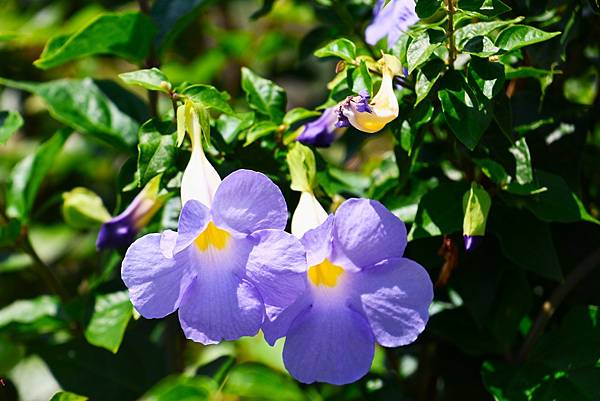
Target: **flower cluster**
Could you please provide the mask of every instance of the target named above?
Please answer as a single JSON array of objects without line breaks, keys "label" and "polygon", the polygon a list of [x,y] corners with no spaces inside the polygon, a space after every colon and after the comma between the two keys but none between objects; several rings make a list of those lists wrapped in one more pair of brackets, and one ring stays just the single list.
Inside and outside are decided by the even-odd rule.
[{"label": "flower cluster", "polygon": [[[316,166],[312,150],[298,143],[289,150],[288,157],[293,189],[302,193],[291,222],[291,234],[284,231],[289,217],[286,202],[279,188],[263,174],[248,170],[237,170],[222,180],[204,153],[202,141],[207,125],[200,124],[201,110],[187,102],[177,110],[179,143],[188,132],[191,140],[191,156],[181,181],[182,208],[177,230],[145,235],[129,246],[122,264],[122,278],[128,289],[133,306],[146,318],[160,318],[177,311],[182,329],[187,338],[206,345],[256,335],[261,328],[267,342],[272,346],[279,338],[286,337],[283,354],[284,365],[295,379],[305,383],[322,382],[345,384],[360,379],[370,370],[376,343],[386,347],[395,347],[412,343],[424,329],[433,295],[432,282],[424,268],[403,256],[407,241],[405,224],[377,201],[366,199],[350,199],[341,204],[334,215],[327,213],[314,194]],[[393,78],[402,71],[396,59],[386,54],[378,64],[382,74],[381,88],[372,99],[366,90],[325,111],[320,118],[306,125],[297,141],[326,147],[334,140],[336,127],[353,126],[365,132],[377,132],[398,115],[398,103],[394,93]],[[136,201],[117,221],[140,220],[127,216],[139,215]],[[395,6],[392,2],[380,11],[375,21]],[[145,189],[139,199],[147,199]]]}]

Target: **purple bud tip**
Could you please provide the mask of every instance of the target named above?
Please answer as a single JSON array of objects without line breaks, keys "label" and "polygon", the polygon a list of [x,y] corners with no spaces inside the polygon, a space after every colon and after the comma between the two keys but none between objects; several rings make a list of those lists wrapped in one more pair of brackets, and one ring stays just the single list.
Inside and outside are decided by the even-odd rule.
[{"label": "purple bud tip", "polygon": [[97,250],[112,248],[117,249],[123,249],[129,246],[133,242],[138,231],[134,226],[130,219],[117,217],[103,224],[99,232],[96,243]]},{"label": "purple bud tip", "polygon": [[484,236],[475,236],[463,235],[465,250],[469,252],[473,250],[479,246],[483,241]]},{"label": "purple bud tip", "polygon": [[343,111],[343,107],[345,107],[345,104],[339,106],[336,110],[337,117],[337,121],[334,125],[338,128],[349,127],[350,123],[348,119],[344,114]]}]

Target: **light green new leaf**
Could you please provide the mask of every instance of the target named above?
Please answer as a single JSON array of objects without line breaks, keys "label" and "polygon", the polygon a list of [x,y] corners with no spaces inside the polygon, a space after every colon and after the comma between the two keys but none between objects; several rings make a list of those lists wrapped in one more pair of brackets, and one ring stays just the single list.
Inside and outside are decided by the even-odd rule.
[{"label": "light green new leaf", "polygon": [[290,188],[293,190],[303,192],[312,192],[314,186],[316,181],[316,164],[315,157],[311,149],[299,142],[295,142],[291,147],[286,157],[286,162],[287,162],[291,177],[291,184]]},{"label": "light green new leaf", "polygon": [[522,25],[514,25],[503,30],[496,39],[495,45],[507,51],[510,51],[541,42],[546,41],[560,34],[562,32],[546,32],[530,26]]},{"label": "light green new leaf", "polygon": [[319,49],[314,52],[315,56],[320,57],[337,57],[349,63],[353,63],[356,56],[356,48],[355,44],[351,41],[344,38],[340,38],[332,41],[323,47]]},{"label": "light green new leaf", "polygon": [[166,378],[161,381],[140,398],[140,401],[211,401],[215,399],[214,397],[217,392],[217,384],[209,378],[205,377],[187,377],[183,376],[171,376]]},{"label": "light green new leaf", "polygon": [[106,54],[115,55],[136,62],[143,60],[147,55],[156,30],[155,26],[147,16],[138,12],[118,13],[108,13],[100,16],[77,32],[73,34],[56,36],[50,39],[43,51],[39,59],[33,63],[41,69],[49,69],[63,64],[69,61],[97,54]]},{"label": "light green new leaf", "polygon": [[135,112],[136,118],[144,118],[143,114],[137,110],[139,99],[111,82],[97,81],[87,78],[81,80],[77,79],[65,79],[40,83],[14,81],[0,78],[0,84],[34,93],[44,100],[51,114],[54,118],[80,132],[100,139],[113,146],[130,151],[137,141],[138,123],[132,116]]},{"label": "light green new leaf", "polygon": [[9,179],[9,185],[7,193],[7,214],[11,217],[27,220],[34,203],[37,193],[46,175],[52,166],[56,157],[61,150],[66,140],[71,133],[71,129],[62,129],[57,132],[48,140],[39,146],[35,153],[29,155],[22,160],[14,167]]},{"label": "light green new leaf", "polygon": [[516,180],[518,184],[527,184],[533,181],[533,171],[531,163],[531,158],[528,146],[524,137],[519,139],[515,143],[509,150],[513,155],[515,159],[516,163]]},{"label": "light green new leaf", "polygon": [[464,213],[463,228],[463,235],[472,236],[481,236],[485,235],[485,230],[487,219],[491,205],[491,198],[485,189],[473,181],[470,189],[465,194],[463,198],[463,209]]},{"label": "light green new leaf", "polygon": [[236,398],[250,400],[273,401],[307,401],[308,399],[295,381],[290,378],[263,365],[252,363],[236,365],[229,374],[224,386],[223,393]]},{"label": "light green new leaf", "polygon": [[300,107],[294,108],[288,111],[283,119],[283,123],[288,126],[300,121],[319,116],[321,113],[317,111],[308,110]]},{"label": "light green new leaf", "polygon": [[6,111],[0,111],[0,145],[6,143],[11,136],[23,125],[23,120],[21,116],[18,112]]},{"label": "light green new leaf", "polygon": [[142,87],[149,90],[160,91],[165,93],[169,93],[168,86],[170,85],[167,76],[162,71],[157,68],[153,68],[151,69],[144,69],[125,73],[119,74],[119,78],[129,85],[134,85]]},{"label": "light green new leaf", "polygon": [[54,395],[50,400],[51,401],[84,401],[88,400],[88,398],[74,393],[66,392],[59,392]]},{"label": "light green new leaf", "polygon": [[241,80],[242,88],[245,92],[247,101],[250,107],[262,114],[268,117],[275,123],[281,123],[285,114],[285,110],[287,101],[287,96],[284,89],[269,80],[259,76],[247,68],[243,67]]},{"label": "light green new leaf", "polygon": [[78,229],[88,229],[97,228],[112,217],[106,209],[100,197],[95,193],[87,188],[77,187],[70,191],[62,194],[63,200],[62,213],[66,223],[71,226]]},{"label": "light green new leaf", "polygon": [[90,321],[85,330],[85,337],[90,344],[107,349],[113,353],[117,352],[121,343],[128,323],[133,314],[133,308],[127,291],[100,295],[96,297],[94,312]]}]

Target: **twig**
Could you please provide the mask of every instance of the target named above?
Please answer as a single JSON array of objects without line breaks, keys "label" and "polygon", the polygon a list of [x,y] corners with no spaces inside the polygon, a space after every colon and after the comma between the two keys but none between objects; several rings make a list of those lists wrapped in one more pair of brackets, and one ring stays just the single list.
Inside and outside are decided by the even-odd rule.
[{"label": "twig", "polygon": [[518,354],[517,360],[520,362],[524,361],[539,337],[542,333],[551,317],[567,295],[582,279],[600,265],[600,248],[587,256],[566,278],[565,281],[558,286],[551,295],[549,299],[542,304],[542,307]]},{"label": "twig", "polygon": [[[157,55],[156,49],[153,43],[151,43],[148,55],[144,63],[144,68],[150,69],[151,68],[160,68],[160,62]],[[148,97],[150,112],[151,117],[158,117],[158,93],[154,91],[148,90]],[[138,3],[140,11],[148,16],[150,13],[150,8],[148,0],[138,0]]]},{"label": "twig", "polygon": [[448,64],[450,68],[454,68],[454,63],[457,56],[457,52],[454,35],[454,24],[453,17],[456,12],[454,0],[445,0],[446,7],[446,11],[448,16],[448,25],[447,32],[449,56]]}]

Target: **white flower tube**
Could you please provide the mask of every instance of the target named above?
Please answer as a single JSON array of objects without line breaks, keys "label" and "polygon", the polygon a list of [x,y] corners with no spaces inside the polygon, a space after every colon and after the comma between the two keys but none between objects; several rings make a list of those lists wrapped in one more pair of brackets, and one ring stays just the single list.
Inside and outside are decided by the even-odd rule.
[{"label": "white flower tube", "polygon": [[217,188],[221,182],[221,179],[217,172],[207,159],[203,149],[201,137],[201,128],[197,113],[193,108],[188,105],[182,105],[178,110],[178,131],[187,129],[191,139],[192,149],[190,160],[183,174],[181,185],[181,195],[182,207],[190,199],[198,200],[206,206],[210,208]]},{"label": "white flower tube", "polygon": [[319,226],[327,219],[328,214],[318,201],[312,192],[302,191],[299,202],[292,216],[291,229],[292,234],[298,238],[301,238],[306,232]]}]

